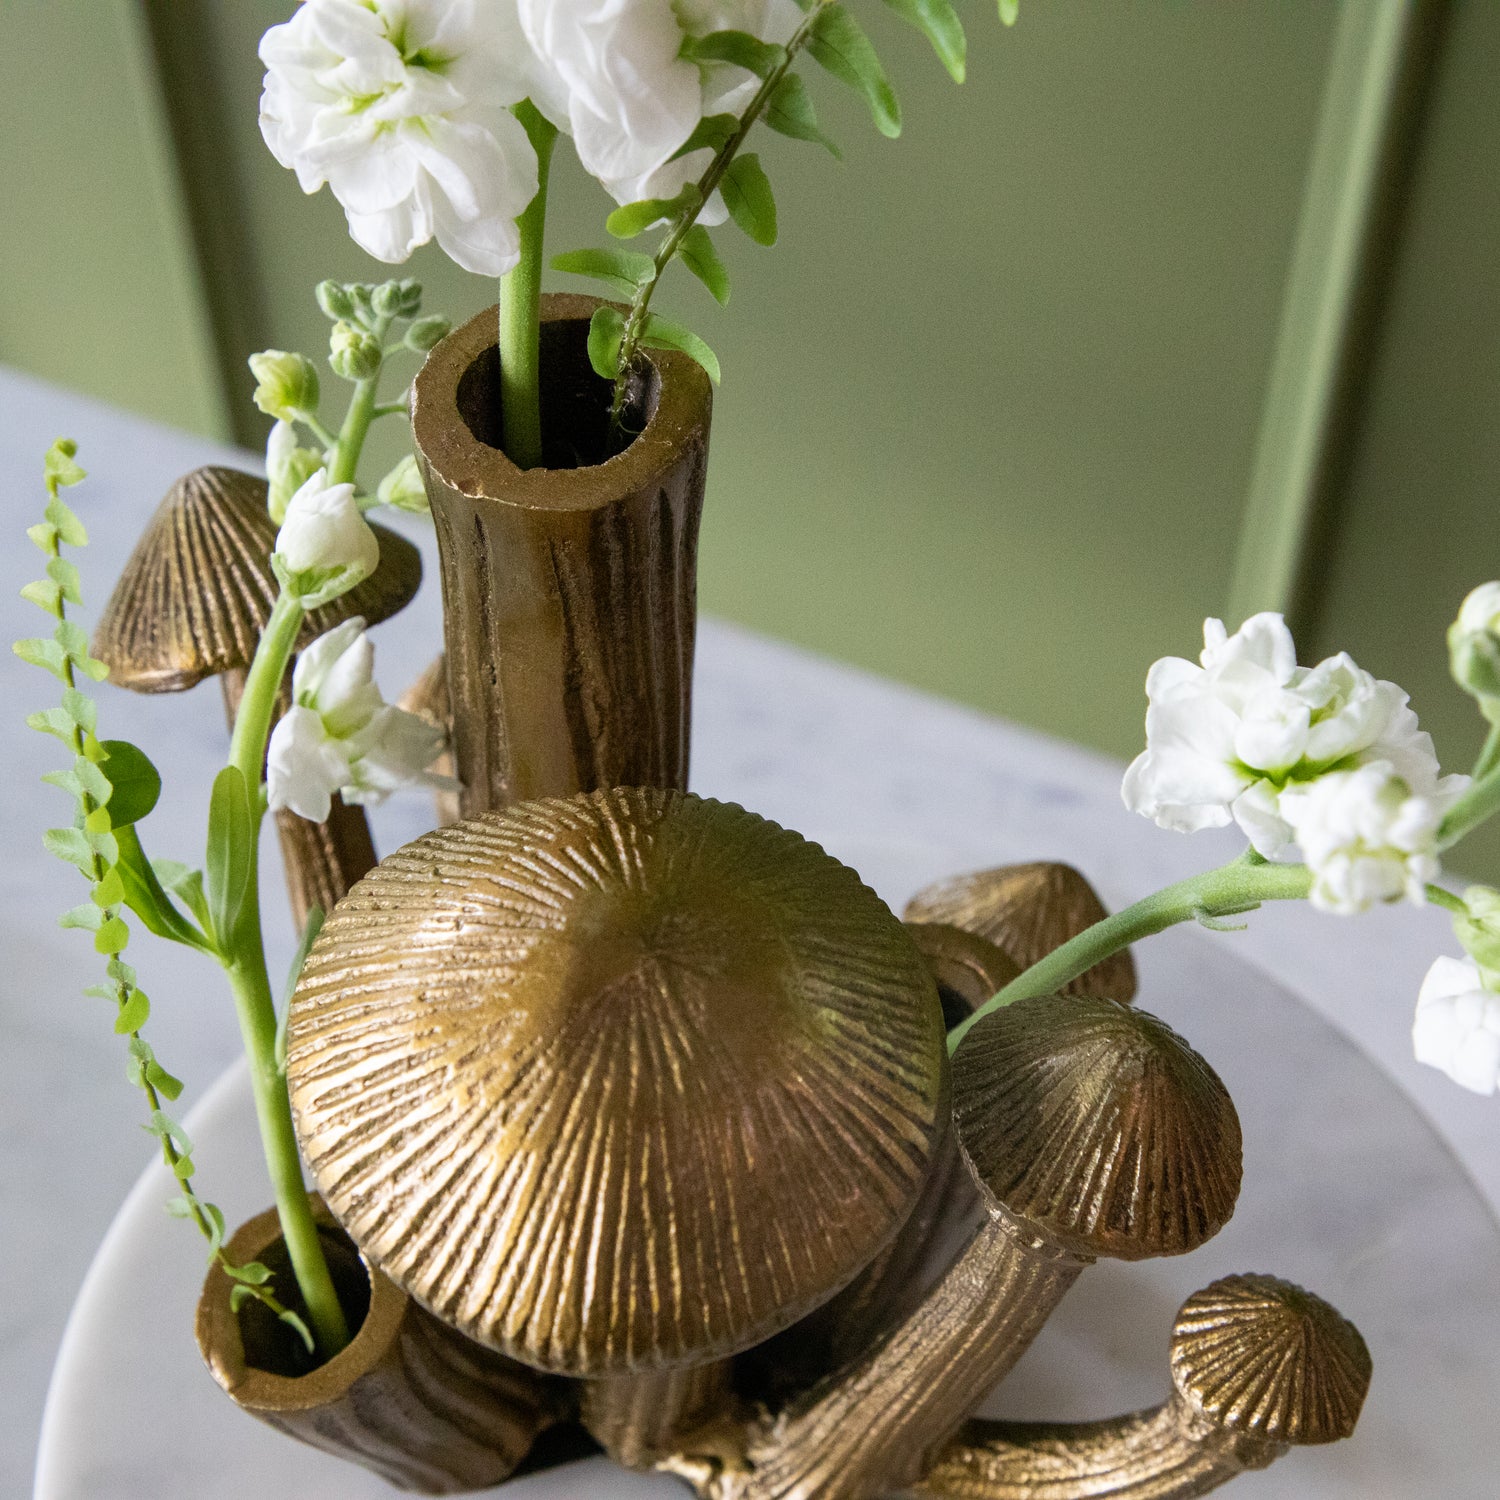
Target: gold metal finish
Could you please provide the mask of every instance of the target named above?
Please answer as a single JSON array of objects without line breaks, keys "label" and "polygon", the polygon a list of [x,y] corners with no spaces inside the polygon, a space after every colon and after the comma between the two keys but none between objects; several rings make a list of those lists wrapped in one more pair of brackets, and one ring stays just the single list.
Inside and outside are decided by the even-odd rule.
[{"label": "gold metal finish", "polygon": [[[404,710],[416,714],[444,732],[448,745],[429,769],[436,775],[457,779],[456,764],[452,748],[453,730],[453,716],[447,678],[445,655],[439,654],[400,698],[398,706]],[[443,789],[433,795],[439,827],[458,821],[461,816],[458,791]]]},{"label": "gold metal finish", "polygon": [[988,1213],[966,1251],[910,1316],[875,1340],[863,1355],[751,1433],[742,1465],[709,1470],[700,1492],[720,1500],[862,1500],[920,1479],[927,1460],[1014,1364],[1086,1264],[1100,1255],[1128,1259],[1189,1252],[1218,1230],[1232,1213],[1240,1176],[1240,1130],[1231,1100],[1210,1068],[1161,1022],[1113,1000],[1046,996],[995,1011],[972,1029],[954,1056],[954,1116],[960,1146]]},{"label": "gold metal finish", "polygon": [[[280,587],[269,564],[278,531],[266,508],[267,482],[236,470],[212,466],[195,470],[174,483],[133,551],[100,620],[91,650],[110,667],[110,681],[139,692],[179,692],[212,675],[220,678],[228,720],[232,729],[246,673]],[[276,814],[294,924],[300,929],[314,904],[327,911],[376,861],[365,812],[335,797],[328,821],[313,825],[287,809]],[[298,642],[303,645],[348,617],[362,615],[373,624],[398,612],[417,593],[422,573],[420,552],[404,538],[380,526],[372,526],[380,545],[380,567],[352,591],[307,617]]]},{"label": "gold metal finish", "polygon": [[649,1469],[675,1452],[685,1435],[733,1408],[734,1400],[731,1384],[731,1360],[717,1360],[705,1365],[579,1382],[580,1417],[586,1429],[619,1464],[636,1469]]},{"label": "gold metal finish", "polygon": [[651,1371],[726,1356],[778,1331],[844,1286],[891,1238],[914,1206],[947,1108],[947,1070],[935,986],[907,932],[857,876],[805,839],[734,806],[660,790],[619,790],[532,803],[430,833],[387,859],[339,905],[313,948],[292,1004],[288,1057],[289,1089],[307,1162],[334,1212],[373,1261],[432,1310],[475,1338],[543,1368],[586,1376]]},{"label": "gold metal finish", "polygon": [[[946,923],[981,936],[998,945],[1023,970],[1109,914],[1082,873],[1063,863],[1040,862],[1000,867],[946,879],[925,888],[911,899],[903,914],[911,923]],[[1107,958],[1065,987],[1064,994],[1094,996],[1129,1002],[1138,991],[1133,959],[1126,949]]]},{"label": "gold metal finish", "polygon": [[642,395],[643,429],[625,451],[605,457],[608,385],[592,374],[585,349],[593,298],[555,295],[542,298],[541,347],[546,466],[519,471],[504,454],[489,423],[498,416],[495,309],[480,314],[435,347],[413,385],[412,430],[432,509],[441,559],[448,672],[453,697],[455,750],[467,817],[529,799],[617,786],[686,787],[690,696],[696,617],[696,552],[707,457],[712,388],[700,365],[678,352],[646,351],[651,371]]},{"label": "gold metal finish", "polygon": [[1098,1422],[1059,1424],[970,1421],[912,1493],[964,1500],[1074,1500],[1078,1497],[1127,1496],[1132,1500],[1178,1500],[1207,1493],[1248,1469],[1264,1467],[1297,1444],[1329,1443],[1352,1435],[1372,1375],[1368,1351],[1356,1329],[1324,1301],[1277,1277],[1242,1275],[1223,1279],[1191,1297],[1178,1314],[1172,1341],[1173,1396],[1159,1408]]},{"label": "gold metal finish", "polygon": [[[292,1437],[369,1468],[400,1489],[427,1494],[461,1493],[494,1485],[511,1475],[528,1456],[538,1435],[570,1414],[572,1398],[567,1385],[475,1344],[428,1314],[363,1259],[319,1203],[320,1227],[341,1297],[358,1326],[350,1344],[330,1361],[305,1373],[288,1373],[288,1330],[252,1301],[238,1315],[230,1310],[231,1280],[215,1265],[209,1272],[198,1304],[196,1331],[201,1352],[215,1378],[242,1409]],[[276,1263],[281,1231],[274,1209],[242,1225],[226,1246],[233,1261]],[[290,1276],[282,1276],[277,1288],[296,1287]]]}]

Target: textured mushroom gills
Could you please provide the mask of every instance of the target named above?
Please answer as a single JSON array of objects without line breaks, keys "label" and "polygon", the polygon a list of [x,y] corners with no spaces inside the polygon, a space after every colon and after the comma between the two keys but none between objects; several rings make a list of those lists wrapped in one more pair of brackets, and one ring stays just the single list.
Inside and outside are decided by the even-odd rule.
[{"label": "textured mushroom gills", "polygon": [[313,949],[291,1007],[288,1076],[303,1147],[320,1190],[363,1251],[419,1300],[470,1336],[542,1368],[591,1376],[665,1368],[730,1354],[777,1332],[837,1291],[880,1251],[914,1206],[949,1103],[946,1061],[935,984],[903,927],[856,875],[806,840],[740,808],[673,792],[622,790],[535,802],[438,830],[391,856],[338,906]]}]

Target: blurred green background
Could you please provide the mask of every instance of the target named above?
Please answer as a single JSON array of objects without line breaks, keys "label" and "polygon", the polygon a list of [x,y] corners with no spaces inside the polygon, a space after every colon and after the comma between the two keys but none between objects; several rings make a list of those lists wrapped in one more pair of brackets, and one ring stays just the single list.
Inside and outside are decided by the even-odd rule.
[{"label": "blurred green background", "polygon": [[[962,7],[971,39],[968,83],[955,89],[919,37],[872,0],[855,0],[902,94],[907,130],[889,143],[830,79],[809,78],[845,162],[776,136],[759,143],[778,193],[783,241],[769,252],[724,232],[736,295],[724,313],[683,273],[663,304],[708,337],[723,361],[702,552],[701,601],[707,611],[1125,757],[1140,747],[1144,668],[1162,653],[1195,654],[1203,616],[1281,607],[1291,615],[1306,662],[1339,648],[1408,688],[1449,769],[1465,768],[1481,737],[1477,717],[1446,677],[1441,634],[1466,589],[1500,573],[1496,512],[1500,378],[1500,5],[1493,0],[1239,0],[1233,4],[1028,0],[1015,30],[1001,29],[991,0]],[[310,295],[315,281],[388,275],[353,245],[327,192],[307,199],[263,147],[256,126],[259,33],[292,12],[285,0],[7,0],[0,91],[9,114],[0,241],[0,360],[181,426],[260,444],[244,356],[268,345],[319,353],[328,327]],[[567,162],[553,176],[550,249],[602,243],[607,200]],[[495,294],[428,248],[410,262],[432,309],[461,318]],[[1500,838],[1465,851],[1472,871],[1500,877]]]}]

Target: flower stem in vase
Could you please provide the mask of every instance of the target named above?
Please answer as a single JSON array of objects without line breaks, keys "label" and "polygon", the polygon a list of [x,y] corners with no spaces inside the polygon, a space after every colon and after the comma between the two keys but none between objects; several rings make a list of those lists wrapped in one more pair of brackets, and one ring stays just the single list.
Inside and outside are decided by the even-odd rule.
[{"label": "flower stem in vase", "polygon": [[538,188],[534,198],[517,220],[520,236],[520,258],[517,264],[500,278],[499,333],[501,411],[504,452],[519,469],[539,467],[543,459],[539,367],[539,309],[549,167],[557,131],[527,99],[514,107],[514,112],[526,130],[537,156]]}]

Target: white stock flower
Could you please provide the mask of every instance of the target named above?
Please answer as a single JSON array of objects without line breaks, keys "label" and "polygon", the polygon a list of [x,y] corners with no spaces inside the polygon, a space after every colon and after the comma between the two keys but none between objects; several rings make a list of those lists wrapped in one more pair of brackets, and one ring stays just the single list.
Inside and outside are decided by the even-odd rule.
[{"label": "white stock flower", "polygon": [[278,525],[284,520],[287,506],[291,498],[303,484],[324,466],[323,456],[315,450],[299,445],[295,430],[291,424],[280,420],[273,424],[266,446],[266,464],[268,480],[268,511]]},{"label": "white stock flower", "polygon": [[360,617],[353,617],[316,639],[299,656],[293,675],[293,705],[271,734],[267,758],[268,799],[272,809],[287,808],[317,823],[326,820],[335,791],[351,802],[374,802],[421,775],[443,748],[444,733],[426,720],[386,704],[373,679],[374,650]]},{"label": "white stock flower", "polygon": [[1320,909],[1345,916],[1365,911],[1375,904],[1405,898],[1418,905],[1426,902],[1426,885],[1440,874],[1436,836],[1444,813],[1468,781],[1467,777],[1444,777],[1429,794],[1417,795],[1389,762],[1379,761],[1348,771],[1335,771],[1283,791],[1279,806],[1314,877],[1309,899]]},{"label": "white stock flower", "polygon": [[1414,1054],[1419,1062],[1438,1068],[1463,1087],[1482,1095],[1493,1095],[1500,1086],[1500,996],[1487,988],[1477,965],[1472,959],[1439,958],[1432,964],[1421,986],[1413,1027]]},{"label": "white stock flower", "polygon": [[1219,619],[1206,620],[1200,666],[1172,656],[1155,662],[1148,676],[1147,748],[1129,767],[1121,791],[1127,806],[1167,828],[1185,832],[1237,822],[1259,854],[1272,859],[1286,856],[1293,836],[1281,802],[1286,787],[1379,760],[1387,762],[1417,796],[1431,796],[1437,789],[1438,767],[1429,736],[1420,730],[1405,693],[1395,684],[1375,679],[1342,653],[1308,669],[1297,666],[1293,640],[1280,614],[1255,615],[1230,636]]},{"label": "white stock flower", "polygon": [[494,277],[509,270],[519,257],[517,218],[535,194],[538,185],[536,153],[509,107],[530,93],[546,94],[552,86],[541,77],[509,0],[305,0],[290,20],[265,32],[258,51],[267,68],[259,118],[262,133],[277,161],[295,170],[305,193],[328,184],[346,212],[352,238],[379,260],[399,263],[432,237],[464,269]]},{"label": "white stock flower", "polygon": [[[520,0],[521,21],[533,49],[565,86],[565,109],[556,113],[539,99],[539,107],[572,136],[581,162],[621,204],[652,197],[669,198],[702,175],[712,156],[707,147],[674,161],[670,159],[705,115],[741,112],[760,83],[746,70],[726,63],[693,63],[679,56],[683,38],[728,29],[748,32],[764,41],[786,42],[802,19],[794,0],[581,0]],[[721,223],[727,214],[717,193],[699,218],[706,223]]]},{"label": "white stock flower", "polygon": [[374,571],[379,562],[379,543],[357,506],[353,484],[330,484],[326,470],[320,468],[290,497],[280,527],[272,560],[278,579],[310,609],[318,607],[350,589]]}]

